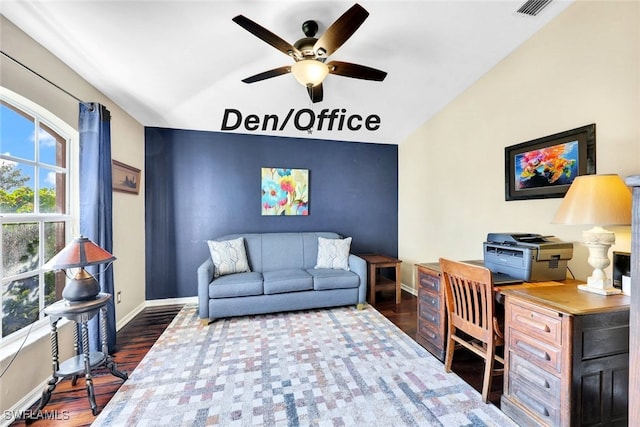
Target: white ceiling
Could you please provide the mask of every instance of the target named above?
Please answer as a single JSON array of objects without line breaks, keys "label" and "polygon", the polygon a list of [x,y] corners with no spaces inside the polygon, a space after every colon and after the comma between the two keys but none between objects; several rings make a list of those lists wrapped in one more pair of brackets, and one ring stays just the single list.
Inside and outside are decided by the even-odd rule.
[{"label": "white ceiling", "polygon": [[[316,115],[324,108],[346,110],[346,115],[380,116],[381,127],[376,131],[338,129],[309,132],[298,130],[290,122],[283,131],[249,131],[241,127],[233,132],[398,144],[432,116],[568,6],[571,0],[554,0],[536,18],[515,13],[524,0],[479,1],[360,1],[361,5],[371,14],[348,41],[328,59],[368,65],[389,73],[383,83],[329,75],[324,82],[324,101],[311,106],[306,90],[289,74],[251,84],[240,82],[243,78],[274,68],[293,63],[291,59],[234,23],[231,18],[239,14],[245,15],[292,44],[302,36],[301,23],[314,18],[319,24],[318,36],[355,2],[349,1],[194,1],[160,0],[125,1],[109,0],[1,0],[0,12],[145,126],[215,131],[221,130],[225,109],[237,109],[243,116],[273,114],[282,122],[291,108],[296,112],[311,107]],[[308,122],[308,113],[301,113],[302,125]],[[20,61],[21,52],[6,52]],[[47,70],[36,70],[46,77]]]}]

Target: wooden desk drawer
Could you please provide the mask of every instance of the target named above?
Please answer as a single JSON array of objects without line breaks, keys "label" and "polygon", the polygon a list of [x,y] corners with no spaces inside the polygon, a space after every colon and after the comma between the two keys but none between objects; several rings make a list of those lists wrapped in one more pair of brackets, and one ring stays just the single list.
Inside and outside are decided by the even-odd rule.
[{"label": "wooden desk drawer", "polygon": [[418,320],[431,324],[434,328],[439,329],[440,327],[441,321],[440,319],[441,315],[440,311],[438,311],[431,305],[424,304],[420,304],[418,308],[419,310],[418,316]]},{"label": "wooden desk drawer", "polygon": [[562,319],[556,314],[554,317],[553,312],[545,310],[539,307],[528,306],[527,304],[514,304],[511,304],[511,312],[510,317],[507,321],[510,328],[521,331],[528,335],[534,336],[555,345],[562,346]]},{"label": "wooden desk drawer", "polygon": [[547,371],[559,375],[562,371],[562,357],[561,348],[552,346],[535,338],[512,328],[509,335],[508,350],[516,354]]},{"label": "wooden desk drawer", "polygon": [[537,420],[526,419],[527,425],[550,426],[561,426],[561,410],[559,405],[551,404],[541,399],[529,390],[527,386],[521,383],[515,381],[510,385],[511,391],[509,397],[512,401],[514,400],[527,409],[530,413],[534,414]]},{"label": "wooden desk drawer", "polygon": [[419,286],[426,290],[430,290],[435,293],[440,293],[440,278],[423,272],[419,270],[418,272]]},{"label": "wooden desk drawer", "polygon": [[440,311],[442,304],[441,298],[438,294],[434,294],[430,292],[426,292],[419,289],[419,299],[418,304],[422,312],[423,307],[434,311],[438,312]]},{"label": "wooden desk drawer", "polygon": [[509,379],[509,388],[514,380],[525,386],[530,391],[532,395],[536,395],[540,400],[544,400],[550,405],[555,405],[560,401],[561,393],[561,383],[560,378],[528,361],[517,354],[512,352],[510,356]]},{"label": "wooden desk drawer", "polygon": [[442,348],[443,342],[443,337],[440,332],[440,330],[436,328],[431,324],[426,322],[420,321],[418,323],[418,334],[438,348]]}]

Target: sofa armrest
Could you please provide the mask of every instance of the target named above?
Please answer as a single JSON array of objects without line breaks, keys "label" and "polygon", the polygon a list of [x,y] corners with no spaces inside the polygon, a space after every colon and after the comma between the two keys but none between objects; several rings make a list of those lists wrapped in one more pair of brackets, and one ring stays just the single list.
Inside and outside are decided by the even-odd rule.
[{"label": "sofa armrest", "polygon": [[358,294],[358,304],[364,304],[366,301],[367,287],[368,283],[367,278],[367,264],[365,260],[355,255],[351,254],[349,256],[349,269],[355,273],[360,277],[360,282]]},{"label": "sofa armrest", "polygon": [[214,273],[214,265],[212,260],[209,258],[198,267],[197,271],[198,293],[199,319],[207,320],[210,318],[209,313],[209,285],[213,279]]}]

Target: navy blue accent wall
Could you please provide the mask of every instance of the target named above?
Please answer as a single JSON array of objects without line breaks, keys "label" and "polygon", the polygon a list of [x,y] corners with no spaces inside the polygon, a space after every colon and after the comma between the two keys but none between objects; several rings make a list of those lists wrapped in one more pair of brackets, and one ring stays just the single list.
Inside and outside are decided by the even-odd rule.
[{"label": "navy blue accent wall", "polygon": [[[240,232],[331,231],[353,237],[352,252],[378,252],[397,257],[398,233],[398,155],[396,145],[359,143],[155,128],[145,128],[146,256],[146,299],[189,297],[197,295],[196,269],[209,255],[206,240],[226,234]],[[261,167],[303,168],[309,170],[309,216],[261,216]]]}]

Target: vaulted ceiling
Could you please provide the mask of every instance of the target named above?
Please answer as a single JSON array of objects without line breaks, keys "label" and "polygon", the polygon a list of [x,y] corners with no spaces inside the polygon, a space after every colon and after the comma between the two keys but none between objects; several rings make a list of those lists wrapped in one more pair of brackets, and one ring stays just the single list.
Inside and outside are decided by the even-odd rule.
[{"label": "vaulted ceiling", "polygon": [[[398,144],[566,8],[571,0],[554,0],[535,17],[516,12],[525,0],[383,1],[365,1],[359,2],[370,14],[361,26],[329,59],[361,64],[388,72],[383,82],[354,79],[331,74],[324,80],[324,101],[312,104],[305,88],[288,74],[250,84],[242,83],[242,79],[267,70],[292,64],[293,60],[231,21],[237,15],[244,15],[291,44],[303,37],[301,26],[306,19],[318,21],[318,37],[354,3],[343,1],[205,1],[151,0],[129,1],[103,0],[2,0],[1,13],[144,125],[173,128],[232,132]],[[19,60],[21,52],[6,52]],[[332,110],[334,117],[332,129],[328,129]],[[366,129],[366,117],[373,117],[369,123],[371,130]],[[321,130],[319,117],[326,108]],[[35,70],[46,76],[48,70]],[[278,120],[276,131],[271,127]]]}]

